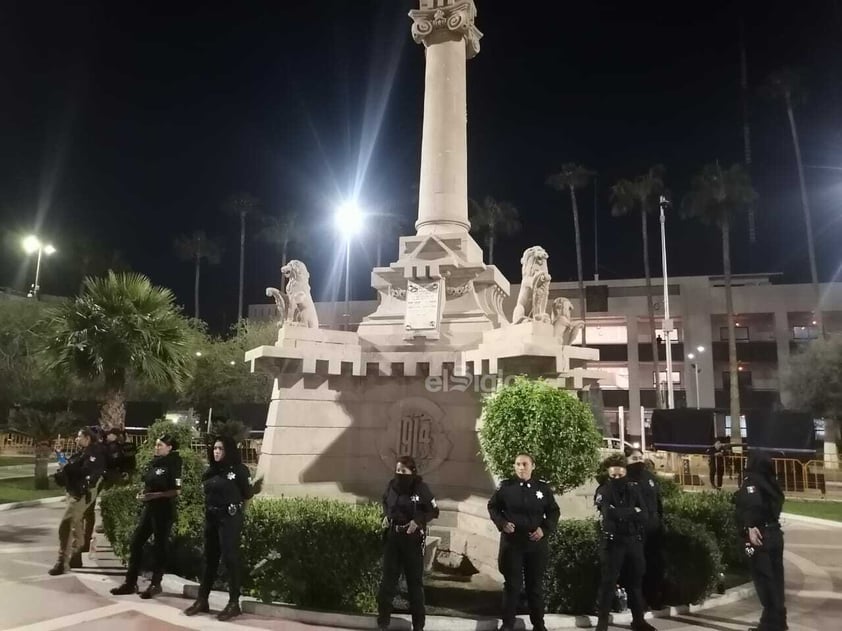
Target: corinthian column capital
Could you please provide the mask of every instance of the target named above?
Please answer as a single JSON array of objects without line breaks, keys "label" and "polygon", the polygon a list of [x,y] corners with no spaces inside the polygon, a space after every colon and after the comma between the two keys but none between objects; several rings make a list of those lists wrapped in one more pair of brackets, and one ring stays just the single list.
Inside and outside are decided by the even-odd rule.
[{"label": "corinthian column capital", "polygon": [[464,39],[466,47],[466,58],[472,58],[478,54],[480,48],[479,41],[483,34],[475,27],[476,7],[474,0],[420,0],[420,9],[410,11],[409,16],[413,19],[412,34],[415,43],[422,43],[427,47],[443,41],[452,41],[459,38]]}]

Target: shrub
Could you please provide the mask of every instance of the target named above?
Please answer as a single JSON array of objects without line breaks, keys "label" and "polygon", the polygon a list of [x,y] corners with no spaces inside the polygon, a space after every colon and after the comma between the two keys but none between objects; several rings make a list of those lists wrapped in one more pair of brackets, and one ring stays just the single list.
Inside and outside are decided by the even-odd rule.
[{"label": "shrub", "polygon": [[559,523],[559,527],[550,537],[550,558],[544,580],[547,610],[551,612],[582,614],[591,613],[595,607],[601,572],[599,558],[600,532],[599,522],[592,520],[566,520]]},{"label": "shrub", "polygon": [[305,498],[301,499],[257,499],[248,511],[243,540],[243,548],[246,567],[254,568],[245,583],[251,593],[266,602],[281,601],[314,608],[357,612],[376,611],[376,597],[381,571],[382,546],[380,525],[381,519],[380,508],[374,504],[355,506],[341,501]]},{"label": "shrub", "polygon": [[741,542],[738,536],[734,504],[732,504],[730,494],[709,492],[695,493],[682,492],[665,499],[665,513],[675,515],[705,527],[714,537],[724,566],[729,569],[740,570],[746,567],[747,559]]},{"label": "shrub", "polygon": [[588,406],[569,393],[559,389],[542,380],[532,380],[520,377],[484,399],[479,437],[483,457],[490,472],[499,477],[511,477],[513,464],[518,452],[527,452],[534,456],[536,463],[536,476],[546,480],[560,493],[582,484],[595,473],[602,438],[596,429],[591,411]]},{"label": "shrub", "polygon": [[716,542],[712,534],[703,526],[676,515],[669,514],[665,515],[664,547],[664,599],[666,604],[674,605],[700,602],[710,595],[716,587],[722,568],[721,556]]},{"label": "shrub", "polygon": [[657,476],[657,478],[660,488],[662,497],[664,502],[668,502],[669,500],[682,494],[684,489],[672,478]]},{"label": "shrub", "polygon": [[[130,485],[111,488],[103,493],[101,507],[103,527],[116,555],[124,560],[128,560],[131,540],[142,506],[134,497],[142,488],[141,476],[152,458],[155,440],[164,433],[171,433],[179,443],[179,452],[183,461],[182,482],[182,492],[177,501],[177,517],[172,531],[170,551],[166,570],[191,579],[197,578],[202,568],[204,505],[201,476],[206,464],[203,458],[190,448],[191,428],[168,421],[159,421],[148,427],[147,438],[137,453],[137,472]],[[144,554],[144,560],[152,559],[150,554]]]}]

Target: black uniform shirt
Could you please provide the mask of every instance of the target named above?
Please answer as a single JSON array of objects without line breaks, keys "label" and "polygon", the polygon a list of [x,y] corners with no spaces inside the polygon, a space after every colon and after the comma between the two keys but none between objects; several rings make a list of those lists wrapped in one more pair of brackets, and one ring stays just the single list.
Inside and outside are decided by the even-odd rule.
[{"label": "black uniform shirt", "polygon": [[783,497],[778,486],[764,476],[754,473],[747,473],[739,489],[735,494],[735,500],[738,524],[742,529],[755,528],[761,528],[768,524],[778,521],[782,509]]},{"label": "black uniform shirt", "polygon": [[549,535],[557,526],[560,515],[560,511],[551,489],[547,483],[541,480],[531,479],[527,481],[514,477],[501,482],[488,503],[489,516],[501,532],[508,521],[515,525],[515,535],[528,535],[540,527],[545,535]]},{"label": "black uniform shirt", "polygon": [[91,443],[90,445],[72,455],[62,470],[66,490],[72,495],[77,497],[84,494],[90,489],[94,488],[105,470],[105,458],[102,446],[98,443]]},{"label": "black uniform shirt", "polygon": [[636,536],[640,534],[646,521],[647,514],[645,505],[637,486],[625,479],[622,483],[613,483],[609,480],[598,488],[595,498],[595,503],[600,513],[603,534],[622,536]]},{"label": "black uniform shirt", "polygon": [[[181,489],[182,479],[182,460],[178,452],[171,452],[164,456],[156,456],[150,462],[143,476],[144,492],[162,492]],[[167,501],[174,500],[174,498],[159,498],[151,501]]]},{"label": "black uniform shirt", "polygon": [[428,523],[439,516],[439,509],[432,493],[428,486],[420,477],[416,477],[406,493],[399,492],[398,485],[394,479],[389,482],[382,498],[383,513],[395,525],[404,525],[413,520],[421,529]]},{"label": "black uniform shirt", "polygon": [[205,503],[207,507],[223,508],[233,504],[239,504],[253,496],[251,485],[250,472],[247,466],[241,462],[234,464],[215,464],[208,467],[203,475],[203,484],[205,496]]},{"label": "black uniform shirt", "polygon": [[637,488],[646,510],[645,528],[649,532],[660,529],[663,522],[663,503],[660,486],[655,475],[650,471],[644,468],[639,475],[633,475],[630,469],[626,479]]}]

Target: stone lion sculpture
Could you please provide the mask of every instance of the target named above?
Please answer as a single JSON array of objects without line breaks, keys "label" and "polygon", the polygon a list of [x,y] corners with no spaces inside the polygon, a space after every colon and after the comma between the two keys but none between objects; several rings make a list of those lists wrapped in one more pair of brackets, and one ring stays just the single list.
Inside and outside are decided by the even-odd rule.
[{"label": "stone lion sculpture", "polygon": [[554,337],[563,345],[571,345],[578,334],[584,327],[584,322],[579,320],[575,321],[571,320],[573,309],[573,303],[568,299],[563,297],[555,298],[552,304],[552,320]]},{"label": "stone lion sculpture", "polygon": [[534,246],[525,250],[521,259],[522,269],[522,280],[513,317],[514,324],[530,320],[549,323],[550,318],[546,311],[549,292],[549,284],[551,279],[547,265],[548,253],[540,246]]},{"label": "stone lion sculpture", "polygon": [[309,284],[309,273],[305,264],[298,260],[292,260],[281,268],[282,275],[287,279],[285,294],[273,287],[268,287],[265,294],[275,300],[279,316],[279,326],[286,324],[311,328],[319,328],[319,323]]}]

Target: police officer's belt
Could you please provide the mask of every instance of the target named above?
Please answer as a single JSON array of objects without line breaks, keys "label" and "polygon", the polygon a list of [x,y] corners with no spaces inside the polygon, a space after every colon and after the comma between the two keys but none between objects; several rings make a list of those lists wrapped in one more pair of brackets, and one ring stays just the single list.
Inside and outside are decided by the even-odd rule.
[{"label": "police officer's belt", "polygon": [[206,509],[208,512],[217,514],[222,513],[226,513],[232,516],[238,513],[237,512],[242,510],[242,503],[235,504],[230,504],[226,506],[208,506]]}]

